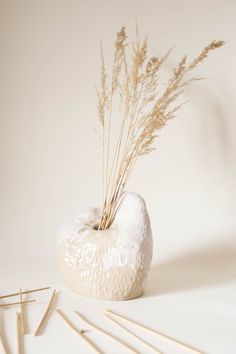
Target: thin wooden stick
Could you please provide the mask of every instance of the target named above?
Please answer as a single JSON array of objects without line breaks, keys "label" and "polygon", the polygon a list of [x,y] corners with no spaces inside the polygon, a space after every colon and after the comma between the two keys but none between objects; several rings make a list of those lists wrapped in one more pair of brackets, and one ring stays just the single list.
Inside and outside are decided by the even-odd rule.
[{"label": "thin wooden stick", "polygon": [[70,328],[76,332],[86,343],[88,345],[98,354],[103,354],[103,352],[101,350],[97,348],[95,344],[84,335],[85,331],[84,330],[80,330],[74,326],[72,322],[67,318],[61,310],[57,309],[56,310],[56,311],[67,324]]},{"label": "thin wooden stick", "polygon": [[202,354],[204,353],[196,349],[191,346],[180,341],[162,333],[156,330],[150,328],[146,326],[128,318],[124,316],[113,312],[114,311],[108,310],[107,309],[106,313],[114,316],[120,319],[122,319],[135,326],[136,327],[140,328],[145,331],[151,333],[152,333],[163,339],[168,341],[180,347],[184,348],[189,351],[195,354]]},{"label": "thin wooden stick", "polygon": [[22,291],[20,287],[20,301],[21,317],[21,332],[24,336],[25,332],[25,323],[24,312],[22,300]]},{"label": "thin wooden stick", "polygon": [[96,325],[92,323],[86,318],[77,311],[75,311],[75,312],[83,322],[84,322],[92,328],[93,328],[102,334],[112,339],[118,343],[121,344],[132,353],[134,354],[138,354],[140,353],[135,350],[129,345],[122,340],[106,331]]},{"label": "thin wooden stick", "polygon": [[44,314],[36,330],[34,335],[36,336],[39,335],[42,328],[46,322],[47,318],[53,304],[54,299],[56,295],[56,290],[54,290],[52,294],[48,303],[48,305],[45,312],[44,313]]},{"label": "thin wooden stick", "polygon": [[16,313],[17,329],[17,352],[18,354],[22,354],[22,341],[21,324],[21,314],[17,312]]},{"label": "thin wooden stick", "polygon": [[[50,289],[50,287],[43,287],[45,288],[41,288],[30,290],[22,291],[21,293],[24,294],[26,294],[36,292]],[[11,297],[17,296],[21,294],[19,293],[21,292],[16,292],[18,293],[7,294],[7,295],[0,296],[0,299]]]},{"label": "thin wooden stick", "polygon": [[24,304],[33,303],[37,301],[35,300],[29,300],[27,301],[17,302],[2,304],[0,304],[0,307],[6,307],[15,305]]},{"label": "thin wooden stick", "polygon": [[152,349],[155,353],[159,354],[163,354],[162,352],[153,346],[152,345],[141,338],[128,329],[123,325],[121,324],[116,320],[109,314],[108,313],[104,313],[105,316],[110,320],[116,324],[120,327],[125,331],[142,343],[146,345],[148,347]]},{"label": "thin wooden stick", "polygon": [[2,336],[0,332],[0,343],[3,349],[3,353],[6,354],[8,354],[4,341]]}]

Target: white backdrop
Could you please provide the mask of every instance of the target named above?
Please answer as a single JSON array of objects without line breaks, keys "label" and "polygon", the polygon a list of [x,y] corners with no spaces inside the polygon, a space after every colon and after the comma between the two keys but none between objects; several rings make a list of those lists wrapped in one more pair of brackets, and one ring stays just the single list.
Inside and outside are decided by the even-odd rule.
[{"label": "white backdrop", "polygon": [[[197,72],[209,79],[197,83],[186,91],[184,99],[191,101],[161,133],[156,145],[157,151],[139,161],[127,189],[139,192],[146,200],[152,223],[154,242],[154,259],[145,297],[126,303],[114,303],[117,309],[136,314],[138,307],[144,321],[155,324],[167,332],[186,340],[209,353],[236,353],[233,329],[236,317],[236,152],[235,57],[236,49],[235,26],[236,1],[232,0],[128,1],[37,0],[0,0],[0,236],[0,292],[9,291],[19,287],[41,286],[47,283],[63,288],[56,271],[55,260],[56,231],[62,223],[72,219],[82,208],[99,205],[101,190],[99,141],[94,130],[97,126],[96,97],[94,86],[98,82],[99,68],[99,39],[103,41],[108,63],[111,58],[111,48],[116,32],[124,24],[132,37],[137,17],[141,34],[149,36],[150,54],[161,55],[174,45],[174,50],[166,65],[167,72],[185,53],[192,57],[214,38],[226,40],[226,47],[213,53]],[[57,332],[52,330],[37,342],[30,339],[28,344],[35,353],[64,353],[69,344],[72,354],[79,342],[65,336],[62,345],[58,342],[56,347],[52,344]],[[77,297],[64,290],[67,295],[61,305],[70,308],[79,304],[89,308],[103,308],[106,304]],[[160,320],[154,321],[158,311]],[[8,339],[13,347],[15,341]]]}]

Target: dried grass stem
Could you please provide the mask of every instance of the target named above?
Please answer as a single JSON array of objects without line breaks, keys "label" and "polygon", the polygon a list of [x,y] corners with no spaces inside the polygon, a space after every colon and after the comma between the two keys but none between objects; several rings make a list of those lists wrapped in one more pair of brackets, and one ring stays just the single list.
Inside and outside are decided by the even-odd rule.
[{"label": "dried grass stem", "polygon": [[[160,130],[167,124],[169,120],[174,118],[183,104],[177,100],[183,94],[185,86],[203,78],[196,76],[188,76],[208,55],[212,51],[223,46],[224,41],[213,41],[201,51],[197,57],[188,63],[187,56],[183,57],[174,69],[164,89],[159,85],[160,70],[170,54],[170,49],[162,58],[154,57],[148,58],[147,52],[148,46],[146,37],[142,42],[136,29],[136,39],[130,44],[126,44],[127,36],[125,26],[118,32],[114,45],[114,57],[110,83],[107,69],[105,63],[102,45],[101,46],[101,72],[100,87],[97,91],[98,95],[98,111],[102,132],[102,145],[103,197],[102,214],[98,229],[101,230],[109,228],[113,222],[117,205],[136,163],[138,158],[154,150],[154,143]],[[120,122],[118,131],[114,131],[112,123],[114,112],[117,112],[117,97],[120,97]],[[126,50],[127,46],[131,47],[131,59],[127,58]],[[113,156],[110,155],[113,150]]]}]

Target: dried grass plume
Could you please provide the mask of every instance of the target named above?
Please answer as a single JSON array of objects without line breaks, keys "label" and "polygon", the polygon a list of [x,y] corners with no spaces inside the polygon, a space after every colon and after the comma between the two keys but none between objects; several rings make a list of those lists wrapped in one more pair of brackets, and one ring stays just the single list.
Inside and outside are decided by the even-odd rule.
[{"label": "dried grass plume", "polygon": [[[117,34],[114,44],[114,52],[112,68],[109,76],[105,63],[103,47],[101,43],[101,73],[100,84],[97,90],[98,104],[98,115],[102,132],[102,148],[103,196],[102,215],[99,226],[100,230],[109,228],[113,221],[118,204],[130,175],[139,157],[148,154],[154,150],[153,144],[160,130],[167,124],[169,120],[174,118],[183,104],[178,99],[182,94],[185,87],[193,82],[202,78],[192,74],[195,68],[206,59],[210,52],[223,46],[225,41],[213,41],[203,49],[196,58],[189,62],[185,55],[174,69],[163,89],[159,86],[160,78],[160,70],[170,54],[171,50],[159,58],[155,56],[148,58],[148,39],[141,40],[137,28],[135,40],[128,44],[128,37],[124,26]],[[119,129],[112,130],[113,114],[117,107],[119,101]],[[129,49],[130,56],[126,55]]]}]

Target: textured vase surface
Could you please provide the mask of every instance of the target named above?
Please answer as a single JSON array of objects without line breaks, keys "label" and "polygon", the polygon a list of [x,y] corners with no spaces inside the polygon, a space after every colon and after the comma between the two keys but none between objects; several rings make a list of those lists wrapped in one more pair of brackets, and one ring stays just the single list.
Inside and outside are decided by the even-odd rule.
[{"label": "textured vase surface", "polygon": [[99,231],[94,229],[98,223],[100,218],[100,209],[96,208],[90,208],[80,213],[75,220],[71,223],[64,224],[58,232],[57,253],[57,259],[59,270],[66,286],[75,292],[81,295],[100,299],[113,300],[128,300],[142,295],[144,291],[144,286],[152,258],[152,234],[149,216],[143,198],[136,193],[130,192],[125,192],[116,214],[114,221],[109,229]]}]

